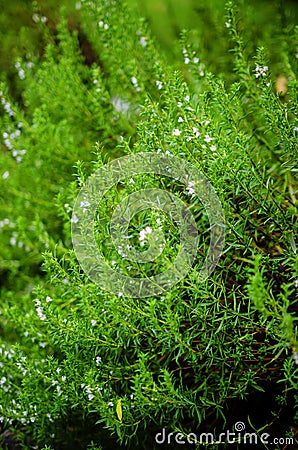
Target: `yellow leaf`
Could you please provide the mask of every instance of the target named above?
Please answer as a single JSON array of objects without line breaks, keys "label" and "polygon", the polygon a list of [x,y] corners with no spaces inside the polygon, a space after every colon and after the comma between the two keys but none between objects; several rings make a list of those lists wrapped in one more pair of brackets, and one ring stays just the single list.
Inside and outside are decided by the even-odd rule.
[{"label": "yellow leaf", "polygon": [[122,422],[122,412],[121,399],[118,399],[117,402],[116,410],[117,416],[120,422]]}]

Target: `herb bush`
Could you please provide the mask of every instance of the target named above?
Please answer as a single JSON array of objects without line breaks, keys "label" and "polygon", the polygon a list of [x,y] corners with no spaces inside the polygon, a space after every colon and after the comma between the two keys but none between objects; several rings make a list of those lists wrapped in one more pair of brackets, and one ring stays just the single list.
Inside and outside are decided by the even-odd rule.
[{"label": "herb bush", "polygon": [[[58,25],[50,28],[39,14],[35,18],[44,42],[43,52],[33,50],[16,59],[13,71],[1,83],[1,214],[0,221],[1,283],[0,412],[4,441],[10,436],[25,448],[159,448],[153,437],[163,429],[180,433],[221,432],[241,420],[254,431],[295,437],[298,416],[297,379],[297,314],[298,262],[296,246],[297,224],[297,31],[289,22],[284,30],[276,16],[277,25],[264,28],[263,40],[275,44],[273,55],[254,36],[252,12],[228,3],[224,17],[211,8],[201,10],[201,26],[214,22],[223,40],[208,54],[208,46],[201,46],[203,33],[182,31],[180,40],[181,62],[176,56],[171,66],[153,37],[149,26],[135,11],[117,0],[101,2],[81,1],[70,21],[62,8]],[[215,270],[205,282],[199,282],[200,267],[209,244],[208,221],[198,200],[166,177],[143,175],[112,189],[98,211],[103,218],[97,229],[99,247],[115,270],[137,276],[139,266],[128,267],[126,259],[108,246],[110,216],[125,193],[154,186],[172,191],[190,206],[197,220],[201,245],[196,261],[186,278],[162,296],[139,298],[111,294],[92,282],[81,269],[72,247],[71,234],[72,209],[79,190],[91,173],[116,157],[139,152],[154,152],[176,156],[192,163],[210,180],[221,202],[226,222],[225,249]],[[142,232],[154,222],[161,223],[168,241],[156,269],[161,272],[177,253],[178,232],[166,217],[155,212],[139,214],[132,227],[137,246]],[[141,269],[146,274],[154,269],[146,263]]]}]

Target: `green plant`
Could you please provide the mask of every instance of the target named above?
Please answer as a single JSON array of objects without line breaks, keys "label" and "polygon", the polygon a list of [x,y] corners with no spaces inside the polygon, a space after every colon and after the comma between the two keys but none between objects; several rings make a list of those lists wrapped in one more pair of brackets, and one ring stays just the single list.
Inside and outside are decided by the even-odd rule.
[{"label": "green plant", "polygon": [[[4,280],[1,289],[1,421],[29,448],[36,444],[45,448],[112,448],[116,446],[150,448],[156,445],[154,437],[162,428],[186,434],[200,430],[220,432],[226,424],[241,418],[229,415],[234,401],[243,406],[256,392],[263,393],[270,389],[280,399],[294,398],[293,393],[297,387],[297,346],[296,302],[298,263],[295,240],[297,233],[297,81],[294,75],[297,68],[295,41],[280,35],[276,64],[272,66],[263,47],[247,48],[238,26],[238,16],[233,5],[229,3],[221,27],[231,51],[222,66],[227,72],[219,76],[211,72],[216,64],[201,60],[194,35],[182,32],[180,69],[168,66],[166,56],[159,52],[147,24],[119,0],[106,2],[82,2],[75,25],[68,23],[63,12],[55,37],[45,28],[43,32],[47,43],[43,56],[17,62],[20,78],[17,85],[18,99],[14,99],[7,82],[3,81],[1,88],[2,115],[0,123],[4,138],[0,155],[1,172],[1,276]],[[149,188],[169,190],[186,203],[196,219],[200,235],[198,256],[188,275],[164,295],[136,298],[107,292],[91,281],[78,264],[71,242],[71,224],[75,219],[73,208],[78,192],[93,172],[120,155],[140,152],[173,155],[191,163],[208,178],[220,200],[225,214],[226,228],[225,249],[216,269],[208,279],[200,283],[200,270],[210,242],[207,216],[201,203],[191,191],[167,176],[139,175],[113,187],[98,208],[96,231],[98,246],[113,269],[132,277],[165,270],[179,251],[178,231],[166,216],[156,211],[142,212],[131,219],[130,230],[135,248],[147,250],[144,230],[156,232],[161,225],[167,239],[162,255],[155,264],[126,264],[125,257],[113,248],[109,234],[110,221],[117,204],[129,193]],[[273,434],[279,403],[256,425],[249,411],[244,419],[258,428],[266,426]],[[280,65],[288,81],[285,93],[277,94],[272,73],[279,74]],[[94,61],[90,66],[82,49],[82,38],[92,54]],[[294,409],[291,418],[281,431],[295,432]]]}]

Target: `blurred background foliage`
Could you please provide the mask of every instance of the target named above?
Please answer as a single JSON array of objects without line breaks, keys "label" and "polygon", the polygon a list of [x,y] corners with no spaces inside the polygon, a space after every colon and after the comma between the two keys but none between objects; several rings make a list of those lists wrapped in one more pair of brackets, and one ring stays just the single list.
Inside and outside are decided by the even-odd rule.
[{"label": "blurred background foliage", "polygon": [[[182,29],[191,30],[193,38],[199,48],[208,53],[208,69],[216,74],[225,73],[225,69],[229,63],[226,51],[227,41],[225,37],[226,31],[224,27],[225,0],[212,0],[207,2],[202,0],[128,0],[127,3],[138,10],[139,15],[146,18],[157,41],[171,63],[182,64],[182,60],[179,45],[176,45],[180,38]],[[41,30],[34,20],[34,14],[38,13],[47,18],[47,24],[54,33],[59,20],[60,7],[64,6],[71,25],[76,26],[81,2],[72,0],[41,0],[37,3],[29,0],[0,0],[0,71],[12,75],[13,62],[19,57],[25,57],[27,53],[38,55],[43,52],[43,42]],[[262,44],[266,47],[277,72],[282,63],[278,60],[280,40],[278,34],[282,29],[286,43],[290,31],[298,22],[298,5],[296,1],[268,0],[239,0],[237,3],[241,12],[242,25],[245,26],[246,45],[247,51],[254,54],[257,46]]]}]

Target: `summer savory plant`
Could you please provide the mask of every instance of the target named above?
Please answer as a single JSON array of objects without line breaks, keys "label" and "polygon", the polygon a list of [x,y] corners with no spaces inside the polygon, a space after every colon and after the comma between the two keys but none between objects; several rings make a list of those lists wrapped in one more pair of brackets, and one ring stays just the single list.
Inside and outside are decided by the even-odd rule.
[{"label": "summer savory plant", "polygon": [[[148,24],[131,8],[117,0],[80,2],[71,21],[64,9],[54,32],[35,4],[35,22],[43,36],[43,52],[29,52],[15,60],[11,76],[2,80],[0,91],[0,124],[2,136],[0,155],[0,233],[1,275],[0,418],[4,444],[11,438],[26,448],[63,449],[160,448],[155,438],[162,429],[185,436],[192,432],[192,448],[200,448],[193,435],[211,432],[215,436],[242,420],[247,430],[296,440],[298,411],[297,291],[298,287],[297,222],[298,189],[297,184],[297,29],[289,25],[286,34],[278,21],[263,31],[274,34],[274,54],[253,39],[253,15],[228,2],[224,18],[211,9],[202,11],[201,22],[207,33],[208,21],[214,21],[223,40],[211,55],[222,53],[220,63],[208,59],[208,50],[200,45],[200,36],[195,30],[180,32],[180,57],[171,65],[153,37]],[[130,245],[144,252],[156,236],[165,235],[158,260],[141,264],[126,259],[125,248],[118,250],[112,246],[109,227],[114,210],[127,194],[154,187],[172,192],[188,206],[197,222],[200,243],[196,260],[186,277],[162,295],[135,299],[122,292],[110,293],[90,279],[79,264],[72,246],[71,226],[78,220],[72,209],[81,188],[91,174],[115,158],[144,152],[178,157],[193,164],[211,183],[224,209],[226,233],[224,251],[211,277],[201,282],[199,273],[210,243],[208,218],[190,180],[186,187],[167,176],[145,173],[126,178],[111,188],[96,210],[96,241],[101,254],[114,270],[133,278],[148,277],[167,269],[179,253],[179,230],[169,216],[155,209],[136,214],[129,223]],[[244,31],[249,28],[249,42]]]}]

